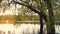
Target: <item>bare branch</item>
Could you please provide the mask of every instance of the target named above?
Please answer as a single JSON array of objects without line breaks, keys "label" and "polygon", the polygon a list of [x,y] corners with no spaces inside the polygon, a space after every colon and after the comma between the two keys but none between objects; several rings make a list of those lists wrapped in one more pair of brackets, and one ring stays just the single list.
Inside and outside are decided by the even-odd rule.
[{"label": "bare branch", "polygon": [[28,2],[22,1],[23,2],[27,4],[30,4]]},{"label": "bare branch", "polygon": [[13,2],[17,4],[22,5],[27,7],[31,10],[34,11],[34,12],[39,14],[41,12],[37,10],[31,6],[30,5],[26,5],[22,3],[14,1],[12,1],[8,4],[11,4]]}]

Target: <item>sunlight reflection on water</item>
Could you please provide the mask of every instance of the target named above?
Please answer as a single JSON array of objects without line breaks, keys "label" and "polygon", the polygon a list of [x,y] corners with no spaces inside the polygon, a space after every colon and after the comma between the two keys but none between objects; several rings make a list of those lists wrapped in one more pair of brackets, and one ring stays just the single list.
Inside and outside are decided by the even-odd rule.
[{"label": "sunlight reflection on water", "polygon": [[[0,24],[0,34],[38,34],[38,33],[40,30],[40,25],[38,24],[15,24],[17,25],[9,24]],[[55,25],[55,26],[56,33],[60,33],[60,25],[56,25],[58,26]],[[45,30],[43,29],[45,33],[46,31],[46,25],[44,25]],[[57,27],[59,26],[59,28]]]},{"label": "sunlight reflection on water", "polygon": [[[4,34],[5,33],[5,34],[34,34],[35,33],[35,34],[38,34],[38,31],[40,30],[40,25],[36,24],[34,25],[34,24],[20,24],[20,25],[19,24],[13,25],[13,24],[0,24],[0,31],[2,31],[2,32],[0,32],[0,34],[2,34],[2,33]],[[5,32],[3,33],[3,32]]]}]

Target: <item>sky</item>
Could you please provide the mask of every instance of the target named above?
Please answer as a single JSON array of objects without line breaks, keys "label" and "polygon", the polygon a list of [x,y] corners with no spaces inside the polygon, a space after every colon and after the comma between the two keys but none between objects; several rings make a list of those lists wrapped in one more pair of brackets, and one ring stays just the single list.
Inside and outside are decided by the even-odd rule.
[{"label": "sky", "polygon": [[[16,11],[15,9],[15,5],[13,3],[12,5],[11,3],[9,8],[6,8],[5,12],[3,14],[3,8],[5,7],[0,8],[0,16],[3,15],[14,15],[14,14],[18,15],[18,11],[17,8],[20,8],[21,6],[22,5],[17,5],[16,6],[20,6],[16,8]],[[5,3],[7,3],[7,1],[2,1],[2,5]],[[10,0],[10,1],[11,1],[12,0]]]},{"label": "sky", "polygon": [[[14,4],[10,4],[10,7],[6,8],[5,12],[3,14],[3,8],[5,7],[0,8],[0,16],[3,15],[18,15],[18,10],[17,9],[22,7],[20,6],[22,5],[17,4],[16,7],[16,8],[15,10],[15,5]],[[3,5],[4,4],[9,2],[7,1],[5,1],[3,0],[1,4]],[[10,1],[12,0],[8,0]],[[36,15],[38,15],[37,13]],[[21,14],[21,11],[20,12]]]}]

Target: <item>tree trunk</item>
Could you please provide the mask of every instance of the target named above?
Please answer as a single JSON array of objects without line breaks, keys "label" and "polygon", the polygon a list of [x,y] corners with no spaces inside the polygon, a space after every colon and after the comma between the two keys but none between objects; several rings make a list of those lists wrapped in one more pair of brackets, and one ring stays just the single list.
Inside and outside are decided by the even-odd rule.
[{"label": "tree trunk", "polygon": [[52,6],[49,0],[44,1],[46,2],[49,15],[49,21],[47,25],[47,34],[55,34],[55,30],[54,21],[54,17],[53,13]]},{"label": "tree trunk", "polygon": [[39,17],[40,15],[40,34],[43,34],[43,26],[42,15],[40,13]]}]

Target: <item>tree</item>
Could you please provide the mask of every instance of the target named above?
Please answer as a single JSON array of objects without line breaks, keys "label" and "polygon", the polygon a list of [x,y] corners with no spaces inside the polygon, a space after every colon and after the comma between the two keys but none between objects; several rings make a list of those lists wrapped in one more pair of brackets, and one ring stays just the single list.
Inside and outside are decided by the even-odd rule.
[{"label": "tree", "polygon": [[[54,26],[54,21],[53,21],[54,19],[54,15],[52,15],[60,11],[60,7],[59,9],[60,5],[60,0],[46,0],[42,1],[44,0],[40,1],[42,0],[32,0],[33,2],[31,7],[30,3],[31,4],[30,0],[20,0],[20,2],[13,1],[11,2],[16,2],[14,3],[19,4],[27,7],[33,11],[34,12],[40,15],[40,16],[42,19],[41,15],[43,14],[40,14],[44,12],[44,11],[48,12],[46,11],[48,8],[49,15],[49,21],[50,21],[47,26],[47,32],[49,32],[47,33],[52,32],[52,29],[54,31],[53,29],[55,29]],[[48,26],[52,26],[54,28],[51,29],[49,28],[52,28]],[[44,1],[45,3],[45,4],[44,6]],[[47,18],[45,17],[44,17],[45,19]],[[53,25],[51,23],[53,22]],[[46,5],[47,3],[47,6],[45,6]],[[46,9],[44,9],[45,7]],[[50,30],[51,30],[50,32],[49,29]],[[0,1],[1,1],[2,0],[0,0]],[[42,27],[42,29],[43,29],[43,28]],[[46,8],[46,7],[47,7],[47,8]]]},{"label": "tree", "polygon": [[[11,4],[13,2],[17,4],[22,5],[29,8],[31,10],[36,13],[40,16],[40,34],[43,34],[43,24],[42,20],[43,18],[46,22],[47,20],[47,16],[46,15],[41,8],[42,7],[40,3],[41,3],[40,0],[36,1],[38,0],[20,0],[20,2],[15,1],[11,1]],[[34,2],[38,3],[39,8],[35,8],[33,5],[32,7],[33,3]],[[32,2],[32,6],[31,4]],[[9,2],[9,4],[10,4],[10,3]]]},{"label": "tree", "polygon": [[46,2],[48,11],[49,11],[49,19],[50,23],[46,25],[50,25],[48,26],[47,27],[47,34],[55,34],[55,30],[54,21],[54,16],[52,8],[52,5],[50,0],[43,0]]},{"label": "tree", "polygon": [[0,4],[2,1],[3,0],[0,0]]}]

